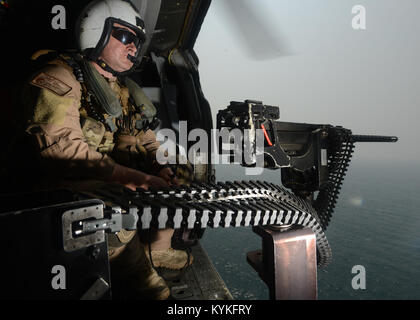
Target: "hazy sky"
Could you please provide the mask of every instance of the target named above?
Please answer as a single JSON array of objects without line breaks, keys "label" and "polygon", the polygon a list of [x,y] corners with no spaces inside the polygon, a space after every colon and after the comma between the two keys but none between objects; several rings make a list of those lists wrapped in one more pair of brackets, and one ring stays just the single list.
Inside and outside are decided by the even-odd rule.
[{"label": "hazy sky", "polygon": [[[418,34],[420,30],[420,0],[298,0],[228,0],[240,6],[243,1],[254,6],[254,13],[264,18],[264,25],[272,31],[277,40],[284,45],[283,50],[288,54],[276,58],[259,60],[246,53],[251,44],[265,49],[255,37],[259,30],[258,26],[248,26],[248,45],[232,23],[232,15],[228,13],[225,0],[213,0],[195,47],[200,60],[200,74],[203,91],[212,106],[214,123],[217,110],[226,107],[230,101],[242,101],[246,99],[262,100],[265,104],[280,106],[281,121],[320,123],[339,125],[352,130],[354,134],[397,135],[400,141],[395,144],[357,144],[354,159],[385,162],[395,161],[397,166],[409,162],[420,163],[419,139],[420,101],[420,40]],[[352,7],[361,4],[366,10],[366,30],[353,30],[352,25]]]}]

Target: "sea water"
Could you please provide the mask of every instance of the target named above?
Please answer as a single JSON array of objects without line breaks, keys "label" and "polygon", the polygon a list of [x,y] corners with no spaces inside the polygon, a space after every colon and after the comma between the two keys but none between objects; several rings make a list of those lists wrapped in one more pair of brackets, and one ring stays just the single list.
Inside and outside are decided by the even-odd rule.
[{"label": "sea water", "polygon": [[[420,299],[420,171],[418,165],[398,166],[356,162],[350,165],[331,221],[326,231],[326,235],[332,249],[333,260],[327,267],[318,269],[318,299]],[[261,248],[261,238],[253,232],[249,226],[238,228],[207,229],[201,242],[235,299],[269,299],[267,287],[254,270],[246,261],[246,253]],[[263,174],[258,176],[244,176],[244,168],[236,165],[218,165],[216,171],[218,181],[251,180],[265,180],[281,185],[280,171],[265,170]],[[358,272],[352,273],[354,266],[362,266],[365,271],[365,289],[352,286],[353,278],[362,275]]]}]

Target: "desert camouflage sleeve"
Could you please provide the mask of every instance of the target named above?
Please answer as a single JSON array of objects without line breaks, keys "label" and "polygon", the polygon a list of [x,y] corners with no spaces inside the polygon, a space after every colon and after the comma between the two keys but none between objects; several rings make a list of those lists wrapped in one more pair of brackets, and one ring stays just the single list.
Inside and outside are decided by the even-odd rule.
[{"label": "desert camouflage sleeve", "polygon": [[84,138],[80,124],[80,117],[79,112],[81,96],[81,86],[71,71],[63,66],[57,65],[50,65],[42,70],[28,82],[23,91],[22,97],[25,111],[25,117],[27,125],[27,132],[32,135],[43,165],[52,174],[57,174],[62,178],[72,178],[93,179],[110,181],[115,163],[111,158],[98,152],[91,150]]}]

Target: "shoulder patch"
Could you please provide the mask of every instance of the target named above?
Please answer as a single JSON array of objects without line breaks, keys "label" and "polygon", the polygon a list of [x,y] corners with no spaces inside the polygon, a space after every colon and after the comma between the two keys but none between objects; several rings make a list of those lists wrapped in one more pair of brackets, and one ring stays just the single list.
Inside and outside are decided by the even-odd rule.
[{"label": "shoulder patch", "polygon": [[43,72],[42,72],[36,76],[31,82],[31,84],[32,84],[39,87],[47,89],[60,96],[64,96],[66,94],[71,91],[72,87],[68,86],[67,84],[60,80]]}]

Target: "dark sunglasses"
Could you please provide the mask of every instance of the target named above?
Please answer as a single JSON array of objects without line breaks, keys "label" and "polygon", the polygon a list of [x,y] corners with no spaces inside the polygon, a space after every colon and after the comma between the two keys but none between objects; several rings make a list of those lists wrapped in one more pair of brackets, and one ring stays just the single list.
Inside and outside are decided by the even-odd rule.
[{"label": "dark sunglasses", "polygon": [[134,34],[128,30],[127,29],[119,28],[114,28],[112,31],[112,36],[119,41],[125,45],[132,43],[138,48],[140,41],[140,39]]}]

